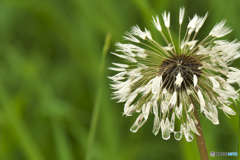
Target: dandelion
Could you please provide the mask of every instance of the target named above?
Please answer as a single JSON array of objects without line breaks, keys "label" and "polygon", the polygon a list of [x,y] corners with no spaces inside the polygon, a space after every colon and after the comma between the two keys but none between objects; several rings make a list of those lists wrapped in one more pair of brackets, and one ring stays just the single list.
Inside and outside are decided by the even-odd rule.
[{"label": "dandelion", "polygon": [[[203,25],[209,13],[202,17],[195,15],[190,19],[185,33],[181,36],[181,28],[184,17],[184,8],[181,8],[179,15],[179,37],[177,42],[173,41],[170,29],[170,13],[164,12],[162,15],[164,23],[161,24],[158,16],[153,17],[153,24],[160,33],[166,44],[160,44],[154,40],[149,30],[146,29],[142,30],[137,26],[132,27],[131,31],[126,33],[125,40],[130,41],[129,43],[116,43],[118,49],[113,54],[125,60],[126,64],[118,63],[113,63],[116,67],[108,68],[118,73],[110,78],[112,82],[111,87],[116,91],[113,91],[113,98],[118,100],[118,102],[125,102],[123,115],[130,116],[136,112],[140,114],[130,130],[135,133],[146,122],[151,112],[154,114],[153,131],[156,136],[161,129],[162,138],[166,140],[170,138],[172,132],[175,139],[180,140],[183,135],[188,142],[192,141],[193,137],[192,132],[199,135],[197,128],[199,123],[198,120],[194,114],[194,110],[197,110],[214,124],[219,124],[218,111],[222,110],[227,116],[236,114],[229,106],[232,102],[237,100],[239,96],[238,91],[231,85],[236,83],[240,87],[240,70],[229,66],[234,60],[240,57],[239,49],[240,43],[235,40],[230,42],[225,40],[217,40],[233,31],[225,26],[226,20],[223,20],[214,26],[207,37],[200,41],[195,39],[200,29]],[[180,126],[175,125],[176,120],[180,122]]]}]

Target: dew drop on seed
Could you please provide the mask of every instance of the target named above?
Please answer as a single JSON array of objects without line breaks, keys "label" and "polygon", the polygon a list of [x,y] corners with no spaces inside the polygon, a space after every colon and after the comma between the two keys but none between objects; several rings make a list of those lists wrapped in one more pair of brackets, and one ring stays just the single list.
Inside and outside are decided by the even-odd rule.
[{"label": "dew drop on seed", "polygon": [[175,132],[174,134],[174,138],[177,140],[180,140],[182,138],[182,134],[179,130],[179,132]]},{"label": "dew drop on seed", "polygon": [[168,140],[170,137],[170,130],[168,129],[164,129],[163,134],[162,132],[162,137],[164,140]]},{"label": "dew drop on seed", "polygon": [[193,139],[193,135],[194,134],[190,133],[186,136],[186,140],[189,142],[191,142]]},{"label": "dew drop on seed", "polygon": [[137,124],[135,124],[129,129],[133,132],[137,132],[138,128],[139,128]]},{"label": "dew drop on seed", "polygon": [[143,118],[143,114],[140,114],[138,118],[137,118],[135,122],[130,129],[130,131],[135,132],[137,132],[140,127],[144,124],[146,120]]}]

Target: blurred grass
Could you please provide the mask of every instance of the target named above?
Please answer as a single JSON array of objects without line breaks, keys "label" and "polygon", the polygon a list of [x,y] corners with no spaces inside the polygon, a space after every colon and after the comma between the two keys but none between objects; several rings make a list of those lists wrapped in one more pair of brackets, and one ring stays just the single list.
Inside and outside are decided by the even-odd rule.
[{"label": "blurred grass", "polygon": [[98,86],[99,84],[97,91],[97,95],[94,103],[91,120],[91,123],[88,136],[88,143],[86,155],[86,160],[90,160],[91,158],[91,152],[95,137],[98,123],[99,119],[99,114],[101,105],[101,101],[103,92],[103,88],[102,84],[103,78],[105,71],[104,73],[105,67],[105,61],[106,57],[109,47],[110,43],[111,35],[109,32],[106,37],[104,46],[103,47],[102,53],[101,62],[99,70],[98,79]]},{"label": "blurred grass", "polygon": [[[175,1],[171,0],[124,0],[120,1],[106,0],[71,0],[67,1],[61,0],[21,0],[1,0],[0,5],[0,141],[0,160],[40,160],[44,159],[51,160],[63,160],[84,159],[87,151],[87,143],[94,103],[100,83],[98,77],[102,51],[106,34],[111,31],[112,37],[110,45],[110,52],[115,50],[114,42],[122,41],[122,35],[137,23],[142,28],[146,27],[151,29],[153,37],[158,39],[160,35],[156,34],[151,23],[151,15],[160,15],[164,10],[171,11],[171,31],[175,40],[178,33],[178,14],[180,6],[185,6],[186,10],[185,23],[196,13],[203,15],[209,11],[208,18],[197,38],[201,39],[207,35],[213,26],[223,18],[227,19],[233,31],[230,35],[226,36],[227,40],[232,40],[240,36],[238,16],[240,15],[240,1],[236,0],[229,1],[205,0],[200,1],[194,0]],[[160,134],[156,136],[152,135],[153,116],[150,116],[148,122],[136,133],[131,133],[129,129],[134,122],[137,115],[126,118],[121,115],[124,104],[118,104],[110,99],[110,93],[108,76],[114,73],[105,69],[113,62],[120,62],[120,60],[108,53],[103,74],[101,102],[97,128],[90,155],[92,159],[101,160],[129,160],[136,159],[140,160],[151,159],[181,159],[186,160],[199,159],[195,138],[191,143],[186,142],[184,138],[179,142],[172,138],[166,142],[162,139]],[[204,117],[200,117],[208,151],[223,152],[238,152],[239,140],[239,116],[231,116],[230,120],[219,110],[220,125],[215,126]],[[240,68],[240,59],[231,65]],[[229,157],[213,157],[217,159],[229,159]],[[231,157],[231,159],[238,159],[238,157]],[[239,109],[239,102],[236,107]]]}]

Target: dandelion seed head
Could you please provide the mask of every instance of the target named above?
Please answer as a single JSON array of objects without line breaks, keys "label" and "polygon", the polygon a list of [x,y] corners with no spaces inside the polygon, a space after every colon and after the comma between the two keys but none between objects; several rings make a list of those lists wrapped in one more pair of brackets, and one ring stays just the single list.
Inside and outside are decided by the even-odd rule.
[{"label": "dandelion seed head", "polygon": [[[234,60],[240,57],[239,48],[240,50],[240,43],[235,40],[230,42],[226,40],[219,40],[217,39],[230,33],[232,30],[225,26],[227,20],[223,20],[215,25],[207,37],[202,40],[195,39],[207,18],[208,12],[202,17],[196,14],[190,19],[185,30],[185,34],[181,35],[181,28],[179,31],[178,43],[173,40],[170,30],[170,13],[165,11],[162,15],[164,26],[167,31],[167,35],[163,31],[158,16],[153,17],[153,24],[165,42],[160,44],[153,38],[160,35],[152,35],[149,29],[141,30],[140,26],[134,26],[123,38],[130,43],[116,43],[117,48],[115,53],[112,54],[124,60],[125,63],[111,63],[115,66],[108,68],[117,73],[113,76],[107,77],[112,81],[110,85],[113,90],[112,97],[120,102],[125,102],[123,115],[130,116],[136,113],[140,113],[130,130],[133,132],[137,132],[147,120],[151,112],[154,116],[153,129],[152,131],[154,135],[161,133],[163,139],[168,140],[173,133],[175,139],[180,140],[183,136],[189,142],[193,140],[193,133],[199,134],[197,128],[199,123],[194,116],[193,111],[199,111],[209,120],[215,125],[219,124],[218,113],[219,110],[223,111],[227,116],[236,114],[234,110],[229,107],[232,102],[238,100],[239,95],[237,90],[231,85],[236,84],[240,85],[240,70],[229,66]],[[180,7],[179,20],[179,27],[180,29],[183,22],[185,9]],[[180,126],[176,126],[175,121],[179,121]]]}]

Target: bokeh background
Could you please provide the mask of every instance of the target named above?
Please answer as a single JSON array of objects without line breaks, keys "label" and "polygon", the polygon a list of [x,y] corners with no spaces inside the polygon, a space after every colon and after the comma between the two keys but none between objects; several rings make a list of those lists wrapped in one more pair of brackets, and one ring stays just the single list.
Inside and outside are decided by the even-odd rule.
[{"label": "bokeh background", "polygon": [[[122,116],[123,104],[117,104],[110,96],[111,92],[108,77],[115,73],[106,69],[111,66],[111,62],[122,62],[108,52],[115,50],[115,43],[123,40],[122,35],[134,25],[138,24],[142,29],[146,27],[151,30],[154,38],[159,37],[151,22],[151,16],[158,14],[160,17],[162,12],[166,10],[171,12],[171,29],[174,39],[177,39],[178,27],[178,13],[180,7],[185,6],[186,12],[184,21],[186,26],[188,19],[196,13],[202,16],[209,11],[209,15],[197,38],[204,38],[215,24],[224,18],[228,20],[228,24],[234,31],[224,38],[232,40],[240,37],[240,0],[183,0],[179,1],[167,0],[20,0],[0,0],[0,160],[84,160],[87,152],[90,159],[97,160],[156,160],[160,159],[173,160],[186,160],[199,159],[196,139],[189,143],[183,138],[178,142],[172,137],[167,141],[163,140],[160,133],[156,136],[152,135],[153,115],[136,134],[129,131],[137,116],[127,117]],[[208,151],[223,152],[238,152],[239,140],[239,116],[237,115],[227,118],[222,111],[219,111],[220,125],[214,125],[202,115],[200,119]],[[237,160],[239,157],[210,157],[210,159],[226,159]],[[240,59],[231,65],[240,68]],[[92,124],[93,131],[89,141],[89,131]],[[101,60],[102,52],[107,53],[106,58]],[[96,123],[91,124],[92,115],[94,115]],[[239,110],[239,102],[234,110]],[[106,44],[104,38],[109,35]],[[105,43],[105,50],[102,50]],[[93,113],[94,105],[96,109]]]}]

